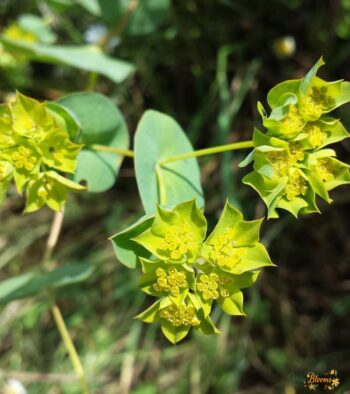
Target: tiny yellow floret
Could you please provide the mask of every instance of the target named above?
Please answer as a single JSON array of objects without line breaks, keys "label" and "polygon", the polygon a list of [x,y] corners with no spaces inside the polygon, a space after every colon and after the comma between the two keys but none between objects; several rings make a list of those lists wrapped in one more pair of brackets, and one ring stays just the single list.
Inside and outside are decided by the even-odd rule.
[{"label": "tiny yellow floret", "polygon": [[235,248],[236,244],[234,240],[234,233],[232,229],[227,229],[224,234],[219,237],[214,241],[213,248],[210,254],[211,258],[215,264],[222,268],[231,269],[237,264],[241,261],[241,257],[244,253],[243,249]]},{"label": "tiny yellow floret", "polygon": [[182,272],[179,272],[175,267],[171,267],[166,270],[159,267],[156,271],[157,281],[152,286],[155,291],[162,292],[166,292],[175,297],[179,295],[181,290],[187,288],[188,286],[186,275]]},{"label": "tiny yellow floret", "polygon": [[280,121],[280,133],[287,137],[292,137],[301,132],[305,122],[301,116],[300,115],[297,106],[293,104],[289,105],[289,111],[287,115]]},{"label": "tiny yellow floret", "polygon": [[172,260],[179,260],[185,257],[189,250],[191,242],[193,241],[193,235],[191,231],[190,232],[191,228],[189,224],[186,223],[180,226],[171,226],[165,235],[164,240],[163,246],[163,250],[169,254]]},{"label": "tiny yellow floret", "polygon": [[11,154],[11,158],[14,164],[17,169],[24,169],[30,172],[31,171],[33,170],[37,162],[37,158],[33,155],[31,150],[22,146],[20,146],[17,151]]},{"label": "tiny yellow floret", "polygon": [[330,159],[324,158],[325,159],[320,159],[317,161],[316,170],[319,176],[323,182],[328,182],[333,181],[335,177],[333,171],[334,173]]},{"label": "tiny yellow floret", "polygon": [[328,136],[327,132],[321,130],[321,129],[318,125],[314,124],[309,124],[305,127],[305,131],[308,135],[307,140],[313,148],[317,148],[327,140]]},{"label": "tiny yellow floret", "polygon": [[162,319],[169,321],[174,327],[178,327],[183,325],[186,326],[197,326],[201,323],[196,315],[196,310],[192,302],[187,305],[184,304],[179,306],[173,303],[165,308],[160,310],[159,315]]},{"label": "tiny yellow floret", "polygon": [[297,197],[301,195],[304,196],[306,195],[308,189],[306,180],[301,176],[299,172],[295,171],[290,177],[288,182],[285,188],[285,194],[288,201],[292,201]]}]

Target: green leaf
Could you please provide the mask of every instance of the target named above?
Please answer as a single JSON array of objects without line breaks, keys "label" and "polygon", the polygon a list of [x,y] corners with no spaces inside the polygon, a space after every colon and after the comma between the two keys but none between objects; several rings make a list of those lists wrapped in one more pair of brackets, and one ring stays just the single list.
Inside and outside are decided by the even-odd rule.
[{"label": "green leaf", "polygon": [[230,315],[246,315],[243,309],[243,294],[239,289],[235,289],[235,291],[231,291],[231,295],[228,297],[219,297],[218,302],[219,305],[224,312]]},{"label": "green leaf", "polygon": [[303,79],[300,85],[300,92],[302,96],[306,96],[308,92],[308,90],[312,83],[314,78],[315,78],[319,68],[323,65],[325,64],[322,57],[316,62],[316,63],[309,71]]},{"label": "green leaf", "polygon": [[244,221],[242,213],[227,202],[217,224],[213,231],[206,240],[206,244],[215,244],[222,236],[226,235],[229,230],[231,236],[236,246],[240,246],[251,245],[259,241],[259,233],[262,219],[253,221]]},{"label": "green leaf", "polygon": [[242,180],[243,183],[250,186],[257,191],[265,203],[268,208],[268,218],[279,218],[278,214],[275,209],[280,199],[284,192],[284,189],[289,179],[286,177],[281,178],[278,182],[267,178],[256,172],[251,172],[245,176]]},{"label": "green leaf", "polygon": [[206,335],[216,335],[220,334],[220,332],[216,327],[210,317],[209,316],[207,317],[201,321],[201,324],[197,327],[195,327],[201,334]]},{"label": "green leaf", "polygon": [[81,151],[78,157],[78,163],[76,172],[74,176],[74,181],[79,182],[83,180],[87,182],[88,191],[93,192],[102,192],[112,187],[115,182],[123,157],[123,156],[105,152],[96,152],[89,149],[89,145],[95,144],[127,149],[129,145],[129,137],[126,124],[121,114],[113,102],[106,97],[96,93],[88,93],[83,92],[72,94],[64,97],[57,102],[72,113],[79,123],[81,127],[80,137],[78,141],[86,145],[85,149]]},{"label": "green leaf", "polygon": [[83,70],[100,74],[107,77],[116,83],[122,82],[132,74],[134,70],[134,66],[125,61],[109,57],[103,53],[99,47],[91,45],[83,46],[49,46],[41,44],[30,43],[9,39],[2,35],[0,41],[7,50],[25,55],[29,59],[46,63],[61,64],[77,68]]},{"label": "green leaf", "polygon": [[46,105],[48,112],[54,119],[57,125],[68,133],[71,141],[75,141],[78,136],[78,133],[80,129],[80,126],[77,119],[75,119],[73,114],[67,109],[55,102],[47,102]]},{"label": "green leaf", "polygon": [[212,244],[228,229],[232,227],[235,223],[243,220],[243,216],[241,212],[237,209],[230,205],[231,204],[226,200],[225,206],[220,216],[219,220],[212,233],[207,237],[206,243]]},{"label": "green leaf", "polygon": [[39,275],[39,279],[37,279],[37,284],[41,283],[44,288],[58,288],[73,284],[80,283],[88,279],[92,274],[95,268],[92,264],[76,263],[74,264],[68,264],[57,268],[43,275]]},{"label": "green leaf", "polygon": [[186,337],[190,330],[191,326],[187,325],[183,325],[179,326],[176,327],[169,322],[169,321],[162,319],[161,322],[161,329],[165,337],[173,344],[175,344],[179,342]]},{"label": "green leaf", "polygon": [[135,167],[137,184],[143,205],[147,214],[153,214],[158,204],[170,206],[174,206],[184,201],[187,201],[195,198],[199,207],[204,206],[203,193],[200,181],[200,173],[198,164],[195,158],[172,162],[160,166],[160,162],[177,155],[192,152],[193,148],[180,126],[170,117],[156,111],[150,110],[145,112],[138,125],[135,137]]},{"label": "green leaf", "polygon": [[48,23],[43,19],[36,15],[26,14],[21,14],[18,19],[18,24],[24,31],[29,32],[33,34],[38,38],[39,42],[46,44],[52,44],[56,41],[57,37],[55,33],[51,29]]},{"label": "green leaf", "polygon": [[34,296],[49,289],[54,289],[82,282],[89,278],[93,272],[94,268],[92,265],[79,263],[75,264],[71,264],[59,267],[49,272],[40,274],[28,273],[17,276],[0,282],[0,304],[6,304],[17,299],[21,299]]},{"label": "green leaf", "polygon": [[33,212],[41,208],[45,203],[52,209],[56,211],[60,211],[65,203],[66,201],[68,191],[78,192],[85,189],[84,187],[64,177],[53,171],[48,171],[48,172],[33,176],[30,180],[27,187],[27,198],[25,210],[25,213]]},{"label": "green leaf", "polygon": [[239,275],[232,275],[233,282],[234,286],[240,289],[246,288],[251,286],[257,279],[261,271],[249,271]]},{"label": "green leaf", "polygon": [[26,294],[30,288],[30,284],[36,276],[32,273],[29,273],[11,278],[0,282],[0,303],[5,304],[12,301],[20,298],[24,298],[27,296]]},{"label": "green leaf", "polygon": [[248,271],[253,271],[264,267],[271,266],[275,266],[271,261],[265,247],[262,244],[258,243],[253,246],[241,248],[236,248],[242,251],[241,261],[236,264],[232,269],[227,271],[235,275],[239,275]]},{"label": "green leaf", "polygon": [[139,244],[132,240],[134,238],[148,229],[152,224],[154,220],[154,217],[150,217],[144,216],[135,223],[128,228],[116,234],[110,238],[112,242],[114,250],[118,259],[125,265],[130,268],[136,268],[137,262],[139,257],[149,258],[151,254],[150,252]]},{"label": "green leaf", "polygon": [[281,83],[272,88],[269,92],[267,96],[267,100],[270,107],[272,109],[283,106],[289,100],[292,95],[297,96],[299,92],[299,88],[300,86],[301,80],[289,80]]},{"label": "green leaf", "polygon": [[158,315],[160,304],[162,300],[158,300],[148,308],[144,311],[136,316],[135,315],[135,319],[141,320],[147,323],[152,323],[159,320],[159,316]]}]

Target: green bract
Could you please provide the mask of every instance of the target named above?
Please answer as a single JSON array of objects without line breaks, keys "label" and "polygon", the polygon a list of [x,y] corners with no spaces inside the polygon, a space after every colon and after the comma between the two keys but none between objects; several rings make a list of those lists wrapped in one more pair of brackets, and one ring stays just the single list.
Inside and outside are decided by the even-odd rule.
[{"label": "green bract", "polygon": [[268,117],[262,105],[258,102],[258,109],[261,115],[266,132],[262,133],[255,128],[253,139],[255,148],[240,165],[245,166],[254,160],[254,171],[250,173],[244,178],[243,182],[253,187],[262,197],[268,208],[268,216],[274,218],[279,217],[276,208],[285,209],[297,217],[299,213],[304,214],[319,211],[315,201],[315,195],[319,196],[328,202],[332,201],[328,195],[328,191],[342,184],[349,183],[350,176],[349,166],[336,160],[334,150],[321,149],[349,137],[348,133],[340,121],[327,115],[335,108],[350,101],[350,84],[344,81],[326,82],[316,76],[318,69],[324,64],[322,57],[312,68],[303,79],[287,81],[276,86],[268,93],[267,100],[272,111]]},{"label": "green bract", "polygon": [[64,122],[60,122],[58,116],[49,111],[46,103],[41,103],[17,92],[15,101],[7,105],[0,105],[0,204],[5,197],[11,181],[13,178],[19,195],[26,191],[27,199],[25,212],[36,211],[46,203],[53,210],[59,211],[65,202],[68,190],[76,191],[83,190],[82,186],[63,177],[57,172],[74,173],[76,168],[77,156],[82,146],[71,142],[69,134],[63,127]]},{"label": "green bract", "polygon": [[[227,203],[215,228],[205,241],[207,226],[206,220],[201,210],[197,208],[195,201],[191,200],[180,204],[170,210],[158,206],[153,220],[145,219],[145,229],[126,243],[128,250],[132,249],[139,258],[142,268],[140,286],[143,291],[152,296],[159,297],[158,301],[137,317],[146,322],[160,322],[163,333],[174,344],[185,337],[192,327],[204,334],[210,335],[219,333],[210,318],[213,302],[215,300],[224,312],[231,315],[244,315],[242,289],[250,286],[256,280],[261,268],[273,265],[264,247],[259,241],[260,220],[244,221],[241,213]],[[144,258],[140,254],[144,248],[151,254],[149,258]]]},{"label": "green bract", "polygon": [[173,263],[191,263],[196,260],[200,252],[201,246],[206,233],[207,224],[203,213],[197,208],[194,199],[191,202],[180,204],[172,211],[165,210],[158,206],[153,224],[150,229],[147,230],[134,239],[138,243],[142,245],[154,255],[160,259]]}]

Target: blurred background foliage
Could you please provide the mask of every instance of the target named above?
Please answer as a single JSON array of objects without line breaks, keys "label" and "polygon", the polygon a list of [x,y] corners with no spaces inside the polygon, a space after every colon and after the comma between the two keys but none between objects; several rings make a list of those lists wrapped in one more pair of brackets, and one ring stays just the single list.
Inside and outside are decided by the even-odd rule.
[{"label": "blurred background foliage", "polygon": [[[55,263],[90,262],[97,268],[85,283],[66,288],[59,293],[60,305],[81,357],[93,393],[114,394],[192,393],[291,394],[304,392],[303,382],[308,371],[322,373],[332,368],[338,370],[341,383],[337,393],[350,393],[350,288],[349,189],[341,188],[333,193],[333,206],[321,205],[322,215],[314,215],[296,220],[286,213],[280,220],[265,222],[263,229],[263,240],[278,268],[265,270],[255,286],[245,292],[246,318],[231,318],[216,310],[213,316],[222,333],[220,337],[200,337],[195,334],[176,346],[170,346],[161,336],[157,326],[142,324],[132,319],[149,301],[137,288],[138,272],[129,270],[116,261],[108,237],[133,223],[143,213],[135,183],[132,161],[126,158],[114,188],[102,194],[82,194],[71,198],[67,207],[63,231],[55,255]],[[112,1],[75,0],[1,0],[0,5],[0,30],[13,37],[22,29],[22,40],[45,44],[68,45],[98,44],[110,55],[134,65],[134,73],[118,85],[106,77],[62,65],[52,65],[10,52],[0,44],[0,99],[5,102],[17,89],[36,98],[54,100],[68,93],[95,86],[95,90],[109,96],[123,112],[132,137],[138,120],[145,109],[151,108],[168,113],[180,122],[196,148],[251,138],[253,125],[259,125],[256,103],[260,99],[264,104],[267,91],[279,81],[300,77],[322,54],[327,62],[320,75],[327,80],[350,79],[350,0],[252,0],[248,2],[241,0],[142,0],[137,1],[119,0],[111,8]],[[79,394],[80,390],[52,319],[46,299],[35,298],[13,302],[0,309],[0,389],[9,394],[9,379],[21,381],[30,394]],[[25,202],[13,194],[0,209],[0,280],[34,269],[41,256],[52,216],[48,210],[25,216],[20,215]],[[236,167],[245,152],[200,158],[208,219],[212,225],[217,218],[227,196],[251,219],[265,214],[265,208],[254,192],[239,182],[245,172]],[[345,142],[339,145],[338,154],[341,160],[349,162],[350,144]],[[341,111],[346,126],[350,126],[349,105]]]}]

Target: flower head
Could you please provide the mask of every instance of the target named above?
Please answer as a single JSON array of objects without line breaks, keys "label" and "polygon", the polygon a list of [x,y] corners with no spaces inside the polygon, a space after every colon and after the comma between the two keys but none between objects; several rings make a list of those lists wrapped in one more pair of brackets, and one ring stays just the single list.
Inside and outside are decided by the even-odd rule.
[{"label": "flower head", "polygon": [[[278,217],[277,208],[284,209],[295,215],[318,212],[315,198],[316,194],[330,203],[328,191],[339,185],[348,183],[349,175],[348,165],[330,158],[323,160],[316,159],[325,156],[335,156],[335,151],[330,155],[328,149],[323,149],[328,145],[348,138],[349,134],[339,120],[328,115],[332,110],[350,100],[349,83],[341,81],[331,82],[326,82],[315,76],[319,68],[324,64],[321,58],[312,68],[303,79],[283,82],[270,90],[267,99],[272,111],[269,116],[259,102],[258,107],[266,130],[264,134],[255,129],[253,139],[255,148],[240,165],[244,166],[254,161],[254,171],[250,173],[244,178],[243,182],[253,187],[261,196],[268,208],[268,217]],[[330,183],[333,176],[337,173],[337,182]]]},{"label": "flower head", "polygon": [[35,211],[45,204],[55,210],[60,210],[65,201],[68,190],[78,191],[84,189],[81,185],[72,182],[60,175],[58,171],[63,172],[74,173],[77,163],[77,156],[82,146],[70,141],[70,136],[48,109],[46,103],[40,103],[17,92],[15,102],[0,107],[0,202],[5,196],[11,180],[14,179],[19,195],[26,191],[27,197],[26,212]]},{"label": "flower head", "polygon": [[[169,211],[158,206],[156,215],[150,227],[132,239],[152,253],[150,259],[140,258],[142,273],[140,280],[140,287],[144,292],[161,299],[136,317],[146,322],[159,321],[164,334],[171,342],[175,343],[184,338],[192,327],[209,336],[218,332],[210,318],[212,304],[216,301],[225,313],[232,315],[244,315],[242,289],[251,286],[257,278],[261,268],[273,265],[264,247],[259,241],[259,231],[262,220],[244,221],[240,212],[227,203],[215,228],[205,241],[206,231],[206,218],[196,206],[194,200],[180,204]],[[180,249],[185,244],[186,249]]]},{"label": "flower head", "polygon": [[135,241],[143,246],[151,252],[158,258],[165,261],[173,263],[191,263],[195,261],[199,254],[202,242],[206,233],[206,221],[204,216],[200,209],[198,209],[194,200],[179,205],[173,210],[169,211],[158,206],[153,224],[149,229],[134,239]]}]

